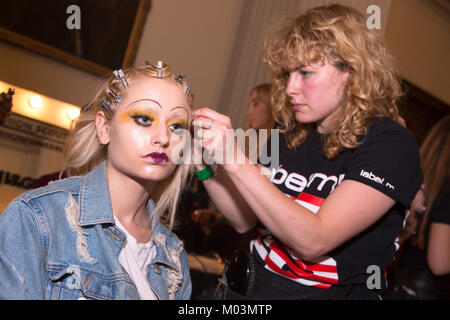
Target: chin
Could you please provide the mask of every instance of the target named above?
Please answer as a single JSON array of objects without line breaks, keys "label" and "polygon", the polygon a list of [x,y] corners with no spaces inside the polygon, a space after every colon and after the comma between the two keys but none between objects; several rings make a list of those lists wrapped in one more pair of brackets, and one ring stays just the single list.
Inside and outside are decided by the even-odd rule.
[{"label": "chin", "polygon": [[297,122],[302,123],[306,123],[304,124],[316,122],[317,120],[312,118],[311,116],[305,113],[297,112],[295,114],[295,118]]},{"label": "chin", "polygon": [[141,176],[143,180],[157,181],[161,181],[166,179],[172,175],[175,170],[175,166],[169,166],[171,165],[167,166],[153,166],[150,168],[146,168],[145,172],[143,172]]}]

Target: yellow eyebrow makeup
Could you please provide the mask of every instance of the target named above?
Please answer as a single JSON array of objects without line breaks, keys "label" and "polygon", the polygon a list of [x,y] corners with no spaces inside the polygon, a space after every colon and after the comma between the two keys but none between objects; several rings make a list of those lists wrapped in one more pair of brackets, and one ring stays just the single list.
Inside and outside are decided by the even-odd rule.
[{"label": "yellow eyebrow makeup", "polygon": [[187,119],[185,118],[175,118],[173,119],[172,119],[167,122],[167,126],[170,126],[174,124],[179,124],[183,129],[187,129]]},{"label": "yellow eyebrow makeup", "polygon": [[[136,107],[120,114],[119,118],[121,123],[136,122],[139,117],[142,123],[142,118],[146,118],[151,122],[147,125],[158,125],[160,120],[159,116],[153,112],[151,112],[148,108]],[[167,128],[175,124],[179,124],[180,128],[187,129],[188,125],[187,121],[187,117],[177,116],[167,121]]]},{"label": "yellow eyebrow makeup", "polygon": [[119,118],[122,124],[130,121],[134,122],[136,117],[147,117],[151,120],[153,125],[155,125],[158,123],[159,117],[156,116],[156,114],[148,110],[148,108],[139,108],[135,107],[137,108],[131,108],[131,109],[127,111],[122,113]]}]

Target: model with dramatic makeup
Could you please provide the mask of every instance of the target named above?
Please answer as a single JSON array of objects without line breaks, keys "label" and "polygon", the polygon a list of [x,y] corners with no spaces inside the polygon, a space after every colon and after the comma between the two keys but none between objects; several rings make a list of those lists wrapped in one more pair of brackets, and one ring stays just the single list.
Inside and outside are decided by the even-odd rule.
[{"label": "model with dramatic makeup", "polygon": [[69,178],[54,182],[45,187],[23,193],[8,206],[0,217],[0,299],[189,299],[192,290],[187,255],[181,242],[172,231],[178,199],[191,169],[190,163],[176,164],[173,158],[180,155],[191,118],[191,94],[184,76],[174,75],[166,64],[159,62],[125,70],[117,70],[107,78],[91,102],[83,108],[81,115],[73,127],[66,151],[66,168]]},{"label": "model with dramatic makeup", "polygon": [[267,144],[267,151],[278,149],[278,165],[268,165],[268,180],[258,165],[235,160],[242,157],[234,139],[229,139],[231,124],[229,117],[206,108],[194,110],[194,123],[203,124],[201,144],[221,166],[215,176],[210,176],[202,182],[218,209],[238,232],[244,233],[256,225],[262,226],[259,237],[251,242],[249,252],[236,254],[226,271],[228,284],[222,292],[228,299],[379,299],[379,294],[386,286],[383,270],[392,262],[397,245],[396,239],[402,229],[405,212],[421,184],[423,177],[420,167],[418,147],[413,134],[403,127],[396,104],[401,94],[401,86],[391,57],[378,30],[368,30],[364,15],[351,8],[339,5],[332,5],[312,9],[292,19],[284,19],[271,28],[265,42],[264,59],[269,68],[273,86],[271,102],[280,138]]}]

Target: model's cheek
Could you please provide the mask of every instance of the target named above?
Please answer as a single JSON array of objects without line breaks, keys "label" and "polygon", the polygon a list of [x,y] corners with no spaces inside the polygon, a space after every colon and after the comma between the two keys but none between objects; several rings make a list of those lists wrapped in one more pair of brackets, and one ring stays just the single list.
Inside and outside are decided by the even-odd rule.
[{"label": "model's cheek", "polygon": [[148,146],[150,145],[151,139],[149,134],[148,131],[143,128],[135,126],[133,126],[128,130],[128,134],[129,138],[127,139],[127,143],[129,147],[136,149],[138,151],[144,151],[148,150]]}]

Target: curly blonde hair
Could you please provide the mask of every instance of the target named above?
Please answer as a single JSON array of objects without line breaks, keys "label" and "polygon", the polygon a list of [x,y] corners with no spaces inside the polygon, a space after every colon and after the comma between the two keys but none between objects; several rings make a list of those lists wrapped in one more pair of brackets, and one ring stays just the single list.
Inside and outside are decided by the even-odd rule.
[{"label": "curly blonde hair", "polygon": [[[119,106],[111,97],[108,92],[112,90],[123,99],[127,96],[127,90],[119,79],[112,72],[103,82],[94,97],[82,110],[80,117],[72,123],[70,134],[65,147],[65,157],[66,171],[69,176],[80,175],[85,175],[101,163],[107,159],[107,147],[101,145],[97,133],[95,121],[96,115],[99,111],[104,111],[107,121],[111,121]],[[192,165],[188,163],[183,163],[178,165],[170,177],[158,182],[152,195],[155,205],[152,227],[160,220],[172,229],[174,223],[176,207],[181,193],[189,175],[192,171]],[[193,107],[193,96],[185,79],[174,74],[166,64],[162,64],[162,73],[158,76],[159,69],[155,65],[148,64],[143,66],[122,70],[130,87],[141,79],[149,77],[157,77],[178,84],[183,92],[187,92],[187,100],[192,110]],[[105,108],[101,101],[110,101],[110,108]]]},{"label": "curly blonde hair", "polygon": [[285,92],[287,84],[286,66],[305,66],[326,60],[340,71],[349,73],[344,93],[344,102],[334,128],[324,139],[323,152],[328,159],[336,158],[342,151],[355,148],[362,143],[372,119],[376,117],[388,117],[402,124],[397,105],[399,99],[402,94],[400,78],[395,70],[392,55],[388,52],[381,34],[376,30],[370,30],[366,27],[364,15],[354,9],[339,4],[314,8],[293,19],[287,20],[273,27],[266,37],[263,58],[264,62],[268,65],[274,87],[272,97],[273,113],[275,120],[280,126],[280,132],[284,133],[289,149],[295,149],[302,144],[313,129],[313,124],[304,124],[297,122],[290,101]]}]

